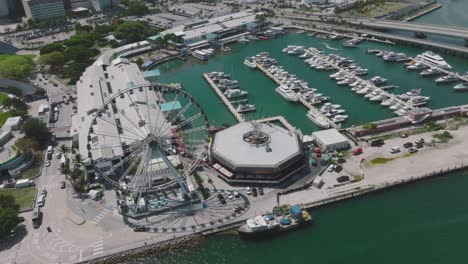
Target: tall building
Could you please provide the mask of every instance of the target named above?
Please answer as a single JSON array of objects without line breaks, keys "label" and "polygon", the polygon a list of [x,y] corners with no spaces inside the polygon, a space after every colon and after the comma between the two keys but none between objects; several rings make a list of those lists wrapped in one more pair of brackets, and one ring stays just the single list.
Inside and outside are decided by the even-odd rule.
[{"label": "tall building", "polygon": [[91,5],[94,10],[98,11],[102,11],[102,10],[110,7],[115,6],[119,3],[119,0],[90,0]]},{"label": "tall building", "polygon": [[0,17],[4,17],[8,16],[13,17],[19,17],[24,16],[24,11],[22,1],[14,0],[0,0]]},{"label": "tall building", "polygon": [[31,19],[34,21],[38,21],[56,18],[64,17],[65,15],[64,0],[22,0],[27,19]]}]

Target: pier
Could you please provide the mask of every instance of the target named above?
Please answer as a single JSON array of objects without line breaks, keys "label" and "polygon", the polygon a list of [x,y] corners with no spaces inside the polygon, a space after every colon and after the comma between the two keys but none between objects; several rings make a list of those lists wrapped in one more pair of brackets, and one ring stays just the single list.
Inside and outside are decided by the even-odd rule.
[{"label": "pier", "polygon": [[328,60],[324,59],[324,55],[320,54],[310,47],[306,52],[310,54],[318,57],[324,63],[342,72],[343,72],[361,82],[373,88],[373,91],[378,91],[379,93],[384,95],[401,105],[408,109],[414,109],[414,106],[400,99],[397,95],[390,93],[384,90],[389,88],[389,86],[383,87],[381,88],[375,85],[371,81],[363,79],[360,77],[352,73],[347,70],[345,70],[334,63],[328,61]]},{"label": "pier", "polygon": [[[439,66],[428,62],[415,57],[411,59],[413,60],[411,61],[417,62],[426,66],[430,68],[432,68],[436,69],[441,72],[447,75],[451,75],[454,74],[454,72],[451,71],[440,67]],[[468,82],[468,76],[466,75],[460,75],[457,73],[455,73],[455,75],[457,78],[464,82]]]},{"label": "pier", "polygon": [[261,123],[273,122],[277,121],[281,123],[285,128],[292,132],[296,130],[283,116],[276,116],[274,117],[269,117],[261,119],[256,120],[256,122]]},{"label": "pier", "polygon": [[243,116],[239,113],[236,110],[232,104],[228,99],[222,92],[210,77],[205,73],[204,72],[203,76],[210,86],[220,98],[238,122],[244,122],[245,120]]},{"label": "pier", "polygon": [[[314,114],[314,115],[323,117],[324,120],[328,123],[331,128],[339,129],[342,126],[334,123],[331,119],[327,117],[311,104],[304,99],[303,97],[296,93],[299,99],[299,103],[300,101],[308,110]],[[262,65],[257,62],[255,62],[257,68],[267,75],[267,76],[279,85],[284,85],[284,83],[278,79],[272,74],[265,69]]]}]

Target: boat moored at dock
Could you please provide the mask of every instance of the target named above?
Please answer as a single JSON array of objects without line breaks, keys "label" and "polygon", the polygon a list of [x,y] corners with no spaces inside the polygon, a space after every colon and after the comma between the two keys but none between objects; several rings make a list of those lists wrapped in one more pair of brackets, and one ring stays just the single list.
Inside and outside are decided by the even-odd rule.
[{"label": "boat moored at dock", "polygon": [[238,233],[242,236],[248,238],[257,238],[274,235],[282,232],[295,229],[306,226],[313,223],[313,219],[307,211],[303,209],[298,205],[283,205],[274,207],[271,213],[256,216],[247,220],[245,224],[238,229]]}]

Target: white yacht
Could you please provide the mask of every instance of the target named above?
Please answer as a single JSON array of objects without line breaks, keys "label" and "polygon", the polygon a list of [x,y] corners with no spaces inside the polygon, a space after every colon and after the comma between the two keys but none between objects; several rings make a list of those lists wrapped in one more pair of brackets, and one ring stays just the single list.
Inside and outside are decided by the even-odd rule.
[{"label": "white yacht", "polygon": [[459,78],[454,75],[446,75],[436,79],[435,82],[439,84],[446,83],[451,83],[459,81]]},{"label": "white yacht", "polygon": [[256,66],[255,62],[248,58],[245,58],[243,64],[252,69],[255,69],[256,67]]},{"label": "white yacht", "polygon": [[316,113],[312,111],[308,111],[308,112],[306,115],[312,122],[321,128],[326,129],[330,128],[330,126],[325,117],[318,113]]},{"label": "white yacht", "polygon": [[355,92],[358,94],[366,94],[370,92],[372,90],[367,87],[366,87],[364,88]]},{"label": "white yacht", "polygon": [[415,57],[426,62],[442,68],[450,70],[452,68],[440,55],[436,54],[431,51],[427,51]]},{"label": "white yacht", "polygon": [[255,105],[251,104],[239,104],[236,109],[237,112],[240,113],[255,111],[256,109]]},{"label": "white yacht", "polygon": [[391,106],[395,104],[395,102],[391,99],[386,99],[385,101],[384,99],[381,103],[382,106]]},{"label": "white yacht", "polygon": [[293,92],[288,86],[282,85],[278,87],[274,90],[278,93],[284,98],[289,101],[294,102],[298,101],[299,99],[296,93]]},{"label": "white yacht", "polygon": [[468,83],[460,83],[462,84],[458,84],[453,87],[454,90],[457,91],[468,91]]},{"label": "white yacht", "polygon": [[416,63],[410,64],[405,67],[409,70],[421,70],[426,68],[426,66],[424,64],[417,62]]},{"label": "white yacht", "polygon": [[249,92],[238,89],[227,89],[224,93],[225,96],[230,99],[232,98],[236,98],[244,96],[248,94],[248,93]]},{"label": "white yacht", "polygon": [[346,120],[348,117],[348,115],[335,115],[332,120],[335,123],[340,123],[346,121]]},{"label": "white yacht", "polygon": [[376,95],[370,98],[369,100],[373,102],[380,102],[387,98],[386,96],[382,94],[377,94],[379,95]]},{"label": "white yacht", "polygon": [[442,74],[442,72],[435,68],[430,68],[426,70],[424,70],[419,74],[424,77],[429,77],[438,75]]}]

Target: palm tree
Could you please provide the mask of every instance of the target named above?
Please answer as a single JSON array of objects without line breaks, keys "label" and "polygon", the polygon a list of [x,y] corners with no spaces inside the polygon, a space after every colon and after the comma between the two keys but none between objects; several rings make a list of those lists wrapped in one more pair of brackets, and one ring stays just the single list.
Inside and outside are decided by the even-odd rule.
[{"label": "palm tree", "polygon": [[73,163],[73,165],[74,169],[78,169],[81,168],[84,162],[84,157],[80,154],[75,154],[72,161]]},{"label": "palm tree", "polygon": [[62,144],[59,149],[60,152],[64,155],[66,155],[69,151],[70,153],[70,149],[67,145],[63,144]]},{"label": "palm tree", "polygon": [[60,173],[62,174],[67,178],[65,179],[69,179],[69,177],[71,174],[71,172],[69,168],[66,164],[62,164],[60,168]]}]

